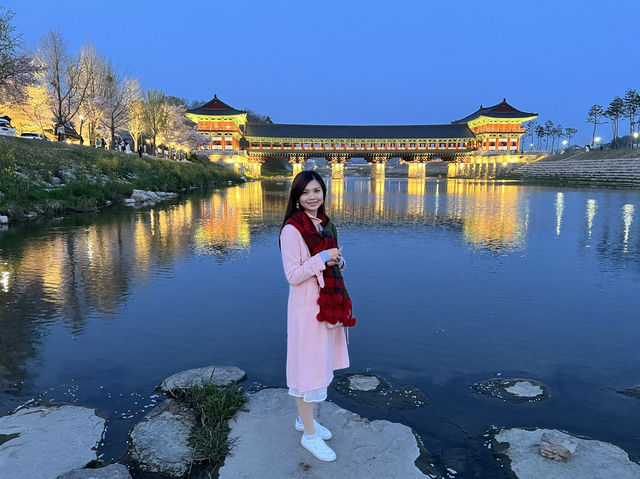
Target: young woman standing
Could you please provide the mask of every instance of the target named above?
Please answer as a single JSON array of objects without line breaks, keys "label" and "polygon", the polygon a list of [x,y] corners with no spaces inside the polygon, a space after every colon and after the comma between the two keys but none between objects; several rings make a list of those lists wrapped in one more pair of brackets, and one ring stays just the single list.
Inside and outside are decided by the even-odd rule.
[{"label": "young woman standing", "polygon": [[356,321],[352,314],[351,302],[341,275],[345,263],[337,244],[337,233],[334,225],[325,214],[326,185],[319,175],[312,171],[303,171],[296,176],[293,182],[280,236],[280,244],[285,275],[290,285],[288,304],[287,337],[287,383],[290,395],[295,396],[299,415],[294,426],[299,431],[304,431],[300,444],[319,459],[325,461],[334,461],[337,454],[323,442],[332,437],[332,433],[314,419],[313,404],[327,399],[327,389],[333,378],[333,370],[349,367],[345,327],[354,326]]}]

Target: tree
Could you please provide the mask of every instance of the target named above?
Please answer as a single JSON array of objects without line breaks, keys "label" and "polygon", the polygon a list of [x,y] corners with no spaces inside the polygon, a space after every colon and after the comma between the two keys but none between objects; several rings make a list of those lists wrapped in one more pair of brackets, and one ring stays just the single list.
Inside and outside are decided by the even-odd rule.
[{"label": "tree", "polygon": [[51,117],[49,95],[45,85],[41,84],[36,84],[24,87],[19,97],[13,98],[6,103],[0,105],[0,110],[11,117],[13,126],[20,132],[37,132],[50,137],[50,119]]},{"label": "tree", "polygon": [[268,115],[263,115],[258,113],[253,110],[247,108],[245,111],[246,111],[247,117],[247,121],[249,122],[260,123],[273,124],[273,122]]},{"label": "tree", "polygon": [[637,123],[636,118],[640,111],[640,95],[635,89],[627,89],[623,101],[624,105],[623,110],[623,116],[629,119],[630,135],[630,146],[632,147],[634,143],[634,128]]},{"label": "tree", "polygon": [[578,133],[578,130],[574,128],[568,127],[564,129],[566,135],[568,139],[568,146],[571,146],[571,142],[573,137]]},{"label": "tree", "polygon": [[554,125],[552,121],[551,120],[547,120],[544,125],[544,134],[546,139],[545,142],[545,150],[548,150],[548,146],[549,140],[553,135],[554,129]]},{"label": "tree", "polygon": [[84,99],[88,85],[86,76],[82,74],[79,64],[67,51],[67,44],[61,35],[54,30],[50,30],[41,40],[37,59],[44,73],[44,79],[50,91],[52,102],[51,110],[57,127],[71,122],[77,113]]},{"label": "tree", "polygon": [[604,113],[604,116],[610,119],[611,121],[613,132],[612,147],[617,149],[617,144],[619,136],[618,131],[619,133],[619,118],[623,115],[624,109],[624,103],[622,99],[617,95],[610,103],[607,109]]},{"label": "tree", "polygon": [[156,89],[146,90],[144,101],[144,111],[143,116],[147,131],[151,134],[154,148],[155,150],[157,143],[157,138],[160,132],[166,127],[168,120],[167,100],[163,91]]},{"label": "tree", "polygon": [[594,125],[592,136],[591,146],[593,147],[595,142],[596,133],[596,129],[598,124],[604,124],[600,120],[604,114],[604,111],[602,106],[598,104],[594,104],[590,109],[587,117],[586,122],[595,124]]},{"label": "tree", "polygon": [[[552,130],[552,153],[560,149],[560,140],[563,135],[564,131],[562,125],[558,124]],[[554,146],[556,138],[558,139],[558,146],[557,150],[554,150]]]},{"label": "tree", "polygon": [[128,107],[127,122],[126,121],[127,130],[134,140],[134,150],[137,151],[140,145],[140,141],[142,140],[142,135],[145,131],[144,110],[144,101],[138,91],[135,97],[133,97]]},{"label": "tree", "polygon": [[541,139],[545,136],[545,130],[544,126],[540,125],[538,125],[535,130],[538,141],[537,142],[537,149],[540,150],[541,143]]},{"label": "tree", "polygon": [[[532,120],[528,122],[527,121],[526,127],[525,138],[528,134],[532,140],[530,142],[532,146],[534,142],[534,136],[538,125],[537,121],[533,120]],[[532,149],[532,147],[529,148]]]},{"label": "tree", "polygon": [[[2,95],[1,101],[4,102],[9,94],[15,96],[20,94],[24,95],[26,87],[34,84],[34,75],[39,70],[30,56],[26,55],[22,49],[22,39],[21,35],[15,33],[15,28],[11,23],[15,13],[11,10],[4,11],[4,7],[0,7],[0,92]],[[8,89],[13,90],[8,93]]]},{"label": "tree", "polygon": [[109,58],[105,64],[105,73],[101,87],[102,91],[102,108],[103,112],[102,123],[109,130],[111,148],[113,148],[115,143],[115,131],[126,124],[127,115],[130,102],[135,97],[135,93],[138,89],[137,84],[137,80],[132,79],[124,72],[120,72]]},{"label": "tree", "polygon": [[81,118],[81,125],[79,133],[82,135],[82,126],[85,121],[87,123],[89,136],[89,143],[93,145],[95,142],[103,115],[104,101],[103,95],[106,72],[106,62],[103,56],[97,53],[93,45],[89,45],[82,48],[79,57],[80,72],[83,77],[83,82],[86,82],[87,86],[86,94],[80,106],[79,115]]}]

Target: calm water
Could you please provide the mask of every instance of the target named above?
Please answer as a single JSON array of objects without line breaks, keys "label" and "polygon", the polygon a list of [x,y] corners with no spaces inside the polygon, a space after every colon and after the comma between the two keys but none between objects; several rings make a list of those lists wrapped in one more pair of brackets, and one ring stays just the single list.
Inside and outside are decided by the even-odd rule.
[{"label": "calm water", "polygon": [[[492,426],[550,426],[614,443],[640,457],[640,402],[615,391],[640,383],[640,191],[627,190],[562,189],[465,180],[350,179],[330,184],[329,211],[338,225],[348,267],[345,274],[360,325],[351,332],[351,372],[374,371],[395,385],[414,384],[429,397],[428,407],[412,411],[389,411],[363,407],[331,392],[330,399],[367,417],[400,421],[414,428],[437,459],[475,478],[498,470],[481,437]],[[233,364],[248,371],[250,387],[285,386],[284,370],[287,285],[281,267],[276,239],[290,182],[263,181],[190,197],[174,203],[141,210],[120,208],[94,215],[79,215],[42,224],[27,224],[0,233],[0,414],[34,397],[95,407],[110,421],[102,452],[106,461],[123,455],[127,431],[153,403],[152,390],[163,378],[177,371],[212,364]],[[536,404],[509,404],[473,393],[471,384],[497,376],[534,378],[550,386],[551,399]]]}]

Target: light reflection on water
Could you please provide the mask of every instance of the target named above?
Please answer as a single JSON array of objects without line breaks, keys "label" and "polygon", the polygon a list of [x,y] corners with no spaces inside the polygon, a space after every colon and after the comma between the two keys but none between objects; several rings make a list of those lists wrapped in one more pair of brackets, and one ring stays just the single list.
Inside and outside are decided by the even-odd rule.
[{"label": "light reflection on water", "polygon": [[[347,279],[363,323],[353,332],[352,361],[355,371],[370,368],[394,381],[420,386],[431,400],[429,408],[410,414],[367,410],[362,412],[408,423],[436,448],[459,447],[465,440],[440,425],[447,420],[480,435],[491,424],[543,423],[610,440],[640,455],[631,437],[640,425],[637,405],[614,391],[640,382],[637,346],[640,342],[637,312],[640,308],[640,233],[634,213],[640,202],[638,191],[581,190],[519,186],[511,183],[439,179],[350,178],[329,181],[328,213],[337,222],[349,265]],[[290,182],[262,181],[208,193],[197,193],[181,201],[139,210],[120,208],[97,215],[77,216],[40,225],[25,225],[0,233],[0,406],[2,413],[26,399],[75,380],[73,401],[103,409],[123,435],[137,415],[120,416],[113,411],[132,409],[126,397],[150,393],[157,382],[175,371],[208,364],[236,364],[246,369],[252,381],[284,387],[284,308],[286,293],[276,242]],[[522,409],[488,402],[469,393],[469,384],[500,372],[531,376],[551,386],[553,400],[529,410],[524,422]],[[595,409],[575,407],[574,400],[591,393]],[[117,459],[123,446],[116,444],[107,452]],[[571,404],[573,414],[565,418],[561,410]],[[61,393],[56,400],[72,400]]]}]

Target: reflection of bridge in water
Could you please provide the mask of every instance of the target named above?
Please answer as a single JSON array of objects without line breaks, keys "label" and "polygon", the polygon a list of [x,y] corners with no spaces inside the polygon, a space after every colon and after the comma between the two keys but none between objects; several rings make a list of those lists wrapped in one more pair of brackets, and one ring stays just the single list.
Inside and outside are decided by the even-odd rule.
[{"label": "reflection of bridge in water", "polygon": [[[507,103],[506,99],[490,107],[482,107],[467,117],[447,124],[423,125],[321,125],[281,124],[248,122],[246,112],[234,109],[216,97],[200,107],[188,111],[187,116],[197,123],[198,131],[211,139],[206,148],[211,152],[211,157],[234,162],[240,167],[247,168],[250,174],[259,176],[262,163],[271,158],[285,159],[292,163],[294,175],[303,169],[303,165],[309,158],[325,158],[332,166],[332,178],[343,178],[344,164],[352,158],[363,158],[372,165],[371,177],[384,177],[386,162],[393,158],[409,163],[409,178],[425,178],[425,162],[436,160],[464,162],[478,152],[510,153],[520,149],[520,139],[525,132],[520,123],[536,118],[537,114],[520,111]],[[495,173],[502,161],[493,160]]]}]

